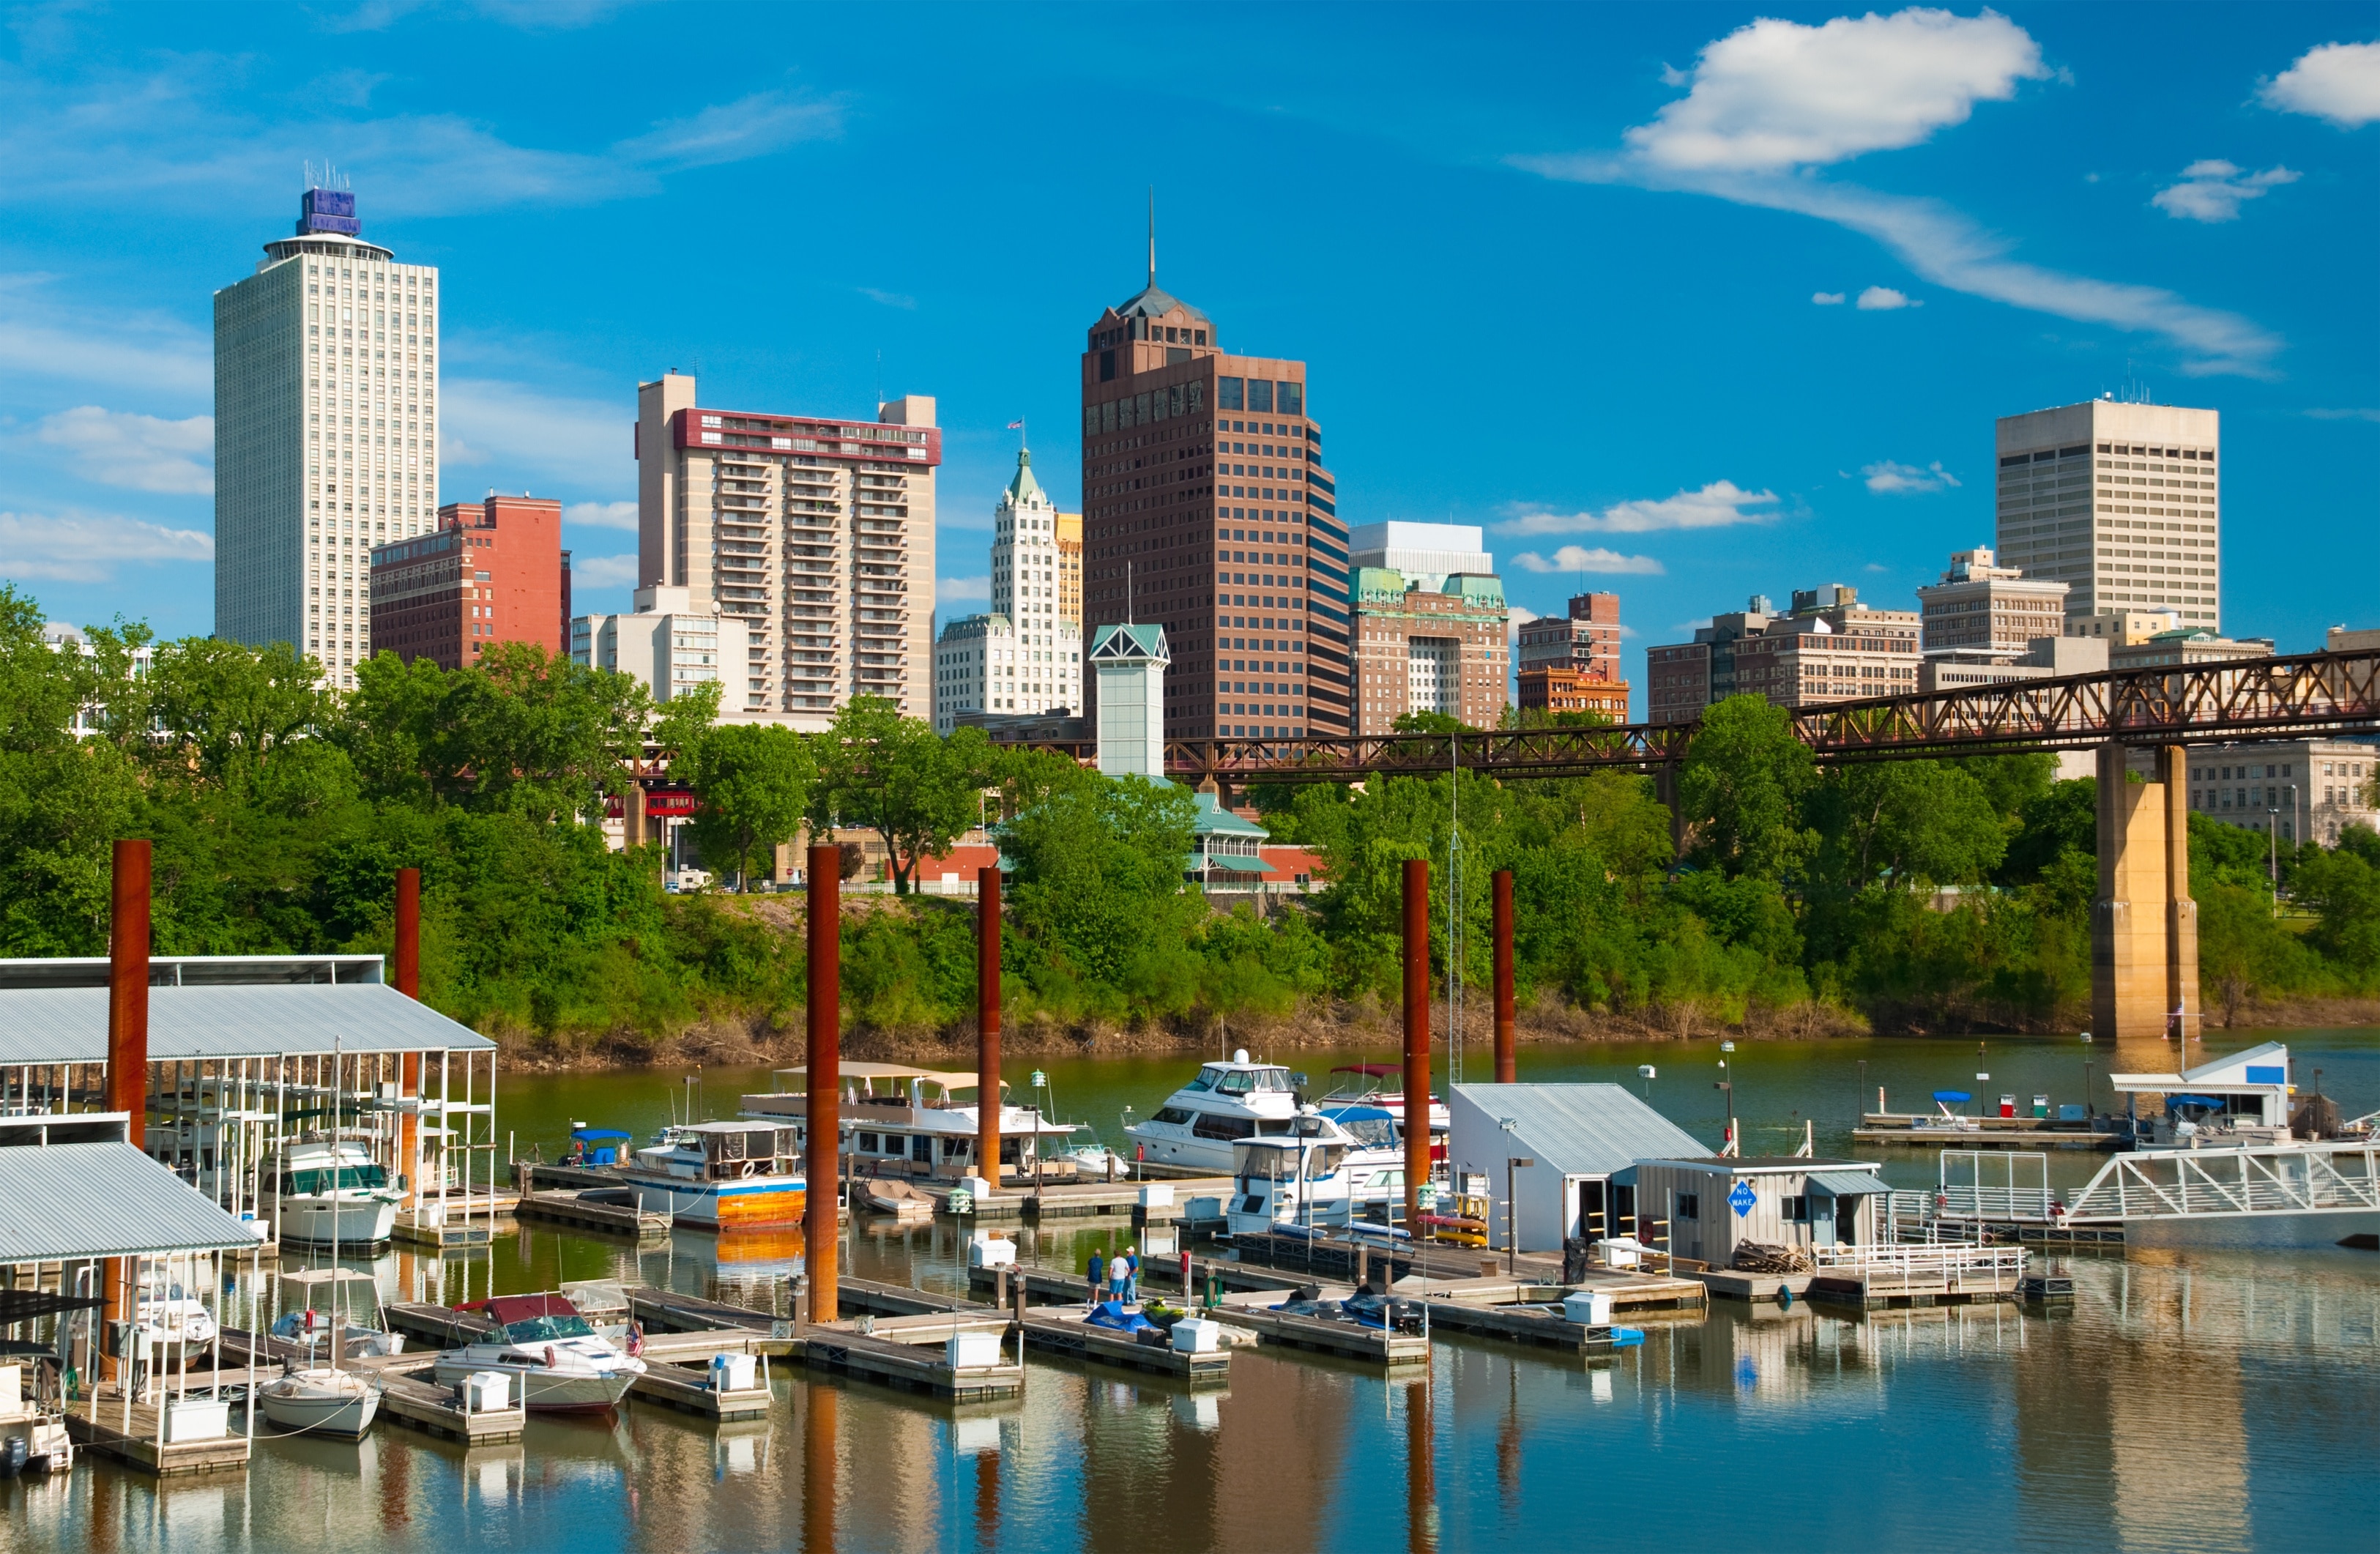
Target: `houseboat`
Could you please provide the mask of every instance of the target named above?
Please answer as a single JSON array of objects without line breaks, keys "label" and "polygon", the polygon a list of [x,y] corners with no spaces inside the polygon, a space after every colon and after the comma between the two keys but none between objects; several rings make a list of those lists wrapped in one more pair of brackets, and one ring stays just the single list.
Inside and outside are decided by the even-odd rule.
[{"label": "houseboat", "polygon": [[674,1225],[703,1230],[742,1230],[799,1225],[806,1207],[806,1185],[799,1146],[793,1128],[762,1122],[730,1121],[670,1125],[649,1146],[633,1150],[626,1160],[610,1169],[636,1191],[641,1210],[668,1214]]},{"label": "houseboat", "polygon": [[[855,1172],[858,1174],[954,1180],[982,1173],[976,1159],[979,1124],[978,1077],[973,1072],[934,1071],[888,1063],[847,1062],[840,1065],[840,1112]],[[1064,1159],[1064,1148],[1084,1125],[1055,1121],[1032,1109],[1008,1104],[1002,1086],[1000,1172],[1007,1179],[1031,1178],[1037,1154],[1046,1168]],[[776,1071],[780,1089],[741,1097],[741,1116],[790,1127],[806,1142],[808,1093],[783,1087],[808,1071],[798,1067]]]},{"label": "houseboat", "polygon": [[265,1196],[273,1207],[278,1241],[350,1246],[359,1251],[389,1243],[403,1193],[391,1184],[385,1167],[374,1160],[367,1142],[324,1135],[310,1135],[284,1146],[275,1172],[267,1180]]},{"label": "houseboat", "polygon": [[1208,1062],[1148,1118],[1129,1124],[1123,1131],[1151,1162],[1221,1175],[1234,1172],[1236,1144],[1248,1139],[1290,1137],[1301,1102],[1295,1077],[1285,1066],[1252,1062],[1246,1049],[1239,1049],[1230,1060]]}]

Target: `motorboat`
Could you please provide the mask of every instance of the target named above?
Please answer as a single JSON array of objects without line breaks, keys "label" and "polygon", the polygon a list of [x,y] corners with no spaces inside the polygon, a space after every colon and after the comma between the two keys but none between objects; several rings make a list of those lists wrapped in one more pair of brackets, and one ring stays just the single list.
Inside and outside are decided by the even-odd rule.
[{"label": "motorboat", "polygon": [[1318,1113],[1345,1131],[1351,1141],[1343,1164],[1349,1175],[1349,1197],[1357,1206],[1402,1201],[1405,1171],[1401,1115],[1369,1100],[1334,1103],[1328,1099],[1318,1107]]},{"label": "motorboat", "polygon": [[[1326,1111],[1342,1107],[1375,1107],[1388,1113],[1393,1123],[1393,1134],[1401,1147],[1406,1109],[1402,1091],[1383,1089],[1382,1081],[1402,1081],[1401,1065],[1382,1062],[1365,1062],[1335,1066],[1330,1073],[1354,1075],[1356,1082],[1334,1090],[1318,1103]],[[1447,1170],[1448,1144],[1451,1134],[1451,1111],[1443,1099],[1432,1094],[1427,1102],[1432,1176],[1443,1177]]]},{"label": "motorboat", "polygon": [[373,1159],[365,1143],[327,1135],[311,1135],[285,1145],[272,1184],[277,1238],[284,1242],[373,1247],[389,1242],[403,1194],[390,1183],[384,1167]]},{"label": "motorboat", "polygon": [[[334,1267],[328,1269],[288,1270],[278,1276],[285,1293],[294,1287],[304,1301],[304,1306],[289,1310],[288,1304],[269,1329],[273,1337],[314,1349],[330,1345],[334,1330],[341,1339],[334,1358],[394,1356],[404,1352],[405,1335],[389,1329],[381,1308],[377,1282],[369,1272]],[[350,1291],[368,1296],[370,1322],[357,1319],[357,1302]]]},{"label": "motorboat", "polygon": [[933,1199],[904,1178],[873,1178],[855,1183],[854,1192],[870,1211],[888,1214],[904,1222],[930,1220],[934,1217],[935,1207]]},{"label": "motorboat", "polygon": [[212,1353],[220,1332],[213,1315],[203,1303],[186,1291],[181,1281],[154,1278],[141,1285],[137,1297],[134,1327],[138,1342],[154,1363],[168,1367],[188,1367],[203,1363]]},{"label": "motorboat", "polygon": [[512,1393],[528,1411],[552,1413],[600,1413],[613,1409],[646,1366],[644,1362],[601,1335],[569,1299],[558,1294],[495,1296],[465,1309],[480,1309],[498,1326],[496,1333],[440,1354],[433,1368],[438,1384],[452,1386],[479,1372],[491,1371],[506,1376]]},{"label": "motorboat", "polygon": [[[855,1172],[863,1175],[918,1177],[950,1181],[985,1175],[977,1159],[980,1123],[979,1075],[971,1071],[937,1071],[885,1062],[845,1062],[840,1065],[839,1111]],[[1001,1176],[1013,1180],[1032,1176],[1037,1155],[1045,1166],[1065,1157],[1049,1151],[1064,1148],[1083,1125],[1054,1121],[1040,1108],[1010,1104],[1002,1083],[1001,1105]],[[808,1092],[783,1087],[808,1070],[795,1067],[775,1071],[780,1089],[741,1097],[740,1115],[788,1125],[807,1143]]]},{"label": "motorboat", "polygon": [[360,1439],[374,1419],[383,1388],[360,1374],[330,1367],[302,1367],[292,1361],[281,1375],[259,1386],[257,1394],[262,1416],[284,1434],[302,1434],[348,1440]]},{"label": "motorboat", "polygon": [[1126,1125],[1124,1131],[1150,1162],[1215,1174],[1234,1173],[1234,1147],[1243,1140],[1289,1136],[1301,1104],[1296,1077],[1284,1066],[1252,1062],[1246,1049],[1238,1049],[1228,1061],[1207,1062],[1150,1117]]},{"label": "motorboat", "polygon": [[662,1130],[653,1144],[635,1149],[625,1162],[610,1168],[636,1191],[640,1209],[668,1214],[674,1225],[707,1231],[799,1225],[806,1207],[807,1188],[798,1140],[792,1127],[755,1121],[722,1121],[673,1125]]},{"label": "motorboat", "polygon": [[1232,1236],[1285,1232],[1309,1233],[1329,1227],[1344,1227],[1352,1218],[1344,1160],[1349,1146],[1345,1132],[1310,1108],[1288,1120],[1289,1135],[1242,1139],[1232,1144],[1232,1190],[1225,1205],[1226,1232]]}]

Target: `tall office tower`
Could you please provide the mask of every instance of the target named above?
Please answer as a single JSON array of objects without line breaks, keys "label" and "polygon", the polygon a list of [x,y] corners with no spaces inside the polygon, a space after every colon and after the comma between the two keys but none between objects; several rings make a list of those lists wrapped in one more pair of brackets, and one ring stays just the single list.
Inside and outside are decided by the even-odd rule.
[{"label": "tall office tower", "polygon": [[372,638],[381,650],[394,651],[406,661],[425,657],[449,670],[468,667],[498,641],[537,642],[557,660],[568,652],[571,639],[569,552],[560,547],[562,511],[558,499],[491,495],[483,501],[447,504],[439,511],[437,528],[429,534],[390,541],[371,552]]},{"label": "tall office tower", "polygon": [[995,509],[995,532],[990,559],[991,615],[1014,623],[1019,675],[1010,686],[1015,710],[1025,713],[1082,710],[1081,632],[1079,617],[1065,614],[1063,571],[1066,561],[1060,547],[1062,517],[1032,473],[1028,450],[1019,450],[1017,472]]},{"label": "tall office tower", "polygon": [[1321,431],[1308,415],[1305,362],[1225,354],[1208,316],[1156,287],[1153,249],[1148,286],[1102,314],[1088,329],[1082,358],[1086,641],[1109,624],[1161,624],[1171,660],[1162,686],[1166,727],[1171,737],[1330,735],[1350,728],[1348,531],[1336,516],[1333,484],[1321,463]]},{"label": "tall office tower", "polygon": [[215,633],[251,646],[287,641],[318,659],[334,686],[353,686],[353,665],[370,652],[370,547],[431,528],[437,505],[437,269],[396,263],[392,250],[363,241],[352,192],[316,187],[304,190],[295,236],[268,243],[254,273],[215,293]]},{"label": "tall office tower", "polygon": [[1571,671],[1590,681],[1618,682],[1620,678],[1620,596],[1611,592],[1589,592],[1570,597],[1565,617],[1538,617],[1519,626],[1515,666],[1522,674],[1536,669]]},{"label": "tall office tower", "polygon": [[2002,563],[2028,575],[2068,582],[2067,613],[2084,616],[2114,607],[2172,609],[2184,625],[2220,628],[2218,476],[2219,415],[2216,411],[2101,400],[1999,419],[1997,423],[1998,550]]},{"label": "tall office tower", "polygon": [[889,697],[910,717],[932,715],[935,471],[941,458],[933,398],[912,395],[882,404],[875,423],[699,408],[693,377],[673,372],[638,387],[639,576],[643,585],[687,589],[694,611],[740,618],[747,626],[746,662],[723,675],[722,710],[820,730],[855,696]]}]

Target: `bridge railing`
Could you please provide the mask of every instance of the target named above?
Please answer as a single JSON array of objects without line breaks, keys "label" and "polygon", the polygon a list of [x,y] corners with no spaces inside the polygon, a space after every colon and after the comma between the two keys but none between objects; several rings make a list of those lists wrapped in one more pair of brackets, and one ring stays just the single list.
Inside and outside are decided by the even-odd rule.
[{"label": "bridge railing", "polygon": [[2114,1157],[2068,1205],[2069,1221],[2111,1222],[2131,1220],[2380,1210],[2380,1143],[2355,1142],[2337,1145],[2282,1145],[2228,1148],[2145,1151]]}]

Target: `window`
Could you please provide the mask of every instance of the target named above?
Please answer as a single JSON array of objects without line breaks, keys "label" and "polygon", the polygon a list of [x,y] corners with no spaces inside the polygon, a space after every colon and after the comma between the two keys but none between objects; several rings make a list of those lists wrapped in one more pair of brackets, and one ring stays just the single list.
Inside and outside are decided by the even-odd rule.
[{"label": "window", "polygon": [[1805,1195],[1785,1196],[1780,1201],[1780,1213],[1785,1221],[1792,1223],[1808,1223],[1811,1219],[1811,1197]]},{"label": "window", "polygon": [[1269,380],[1251,379],[1247,381],[1247,409],[1253,412],[1267,413],[1273,411],[1273,395],[1274,385]]},{"label": "window", "polygon": [[1302,383],[1294,382],[1283,382],[1278,387],[1278,408],[1281,414],[1295,416],[1302,415]]},{"label": "window", "polygon": [[1245,380],[1234,377],[1222,377],[1218,379],[1218,408],[1221,410],[1236,411],[1245,409]]},{"label": "window", "polygon": [[1699,1221],[1698,1193],[1682,1193],[1676,1196],[1675,1216],[1681,1220]]}]

